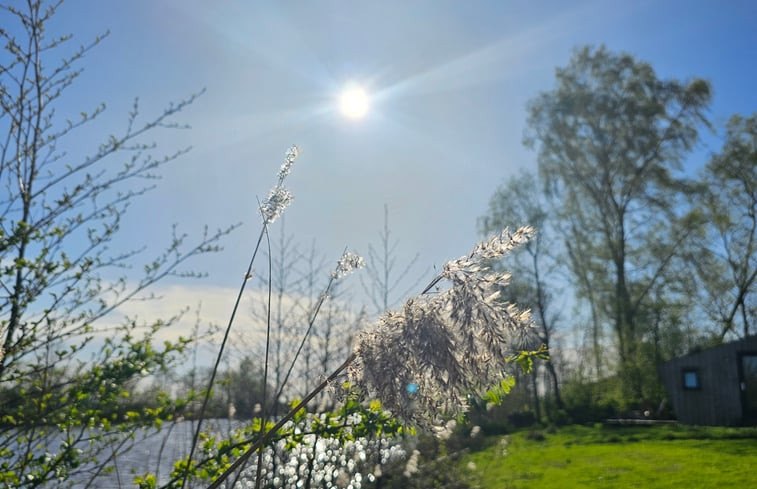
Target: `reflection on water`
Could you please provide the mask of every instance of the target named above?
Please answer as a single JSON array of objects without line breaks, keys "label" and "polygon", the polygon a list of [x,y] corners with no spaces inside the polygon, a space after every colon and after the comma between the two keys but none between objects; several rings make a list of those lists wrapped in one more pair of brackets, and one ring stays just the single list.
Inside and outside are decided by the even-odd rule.
[{"label": "reflection on water", "polygon": [[[268,487],[300,488],[304,487],[361,489],[366,482],[372,482],[381,470],[381,466],[406,459],[406,453],[398,440],[383,436],[342,440],[312,434],[312,423],[320,415],[310,415],[296,430],[301,434],[300,443],[288,447],[286,439],[275,442],[276,450],[266,449],[262,456],[262,468],[263,486]],[[133,481],[136,475],[143,475],[148,472],[157,475],[159,487],[168,482],[174,463],[186,456],[189,452],[196,422],[186,421],[170,425],[158,432],[154,430],[141,430],[135,433],[134,447],[116,460],[114,472],[102,474],[87,487],[93,488],[116,489],[123,487],[134,487]],[[241,423],[218,419],[203,422],[203,431],[212,433],[217,437],[226,437],[235,429],[240,427]],[[256,460],[252,458],[234,487],[241,489],[254,487]],[[341,421],[340,428],[349,430],[363,421],[359,414],[352,414]],[[84,489],[89,481],[83,477],[73,483],[75,489]],[[203,482],[197,482],[195,487],[204,487]]]},{"label": "reflection on water", "polygon": [[[168,481],[175,462],[186,456],[189,452],[197,421],[182,421],[166,425],[159,431],[150,428],[141,429],[134,433],[135,439],[133,447],[127,452],[119,455],[114,465],[114,471],[109,474],[102,474],[89,485],[90,488],[111,489],[134,487],[133,479],[137,475],[142,475],[148,472],[158,475],[158,487]],[[213,419],[203,421],[203,431],[210,431],[219,435],[226,435],[232,430],[241,426],[242,422],[222,419]],[[84,489],[90,480],[74,481],[73,489]]]}]

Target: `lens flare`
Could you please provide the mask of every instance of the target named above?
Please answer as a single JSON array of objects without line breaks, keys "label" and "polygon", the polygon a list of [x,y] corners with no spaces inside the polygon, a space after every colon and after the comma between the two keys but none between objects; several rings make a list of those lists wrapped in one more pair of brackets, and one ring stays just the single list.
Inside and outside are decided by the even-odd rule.
[{"label": "lens flare", "polygon": [[347,118],[356,120],[365,117],[370,107],[370,100],[368,94],[362,87],[355,85],[350,85],[341,94],[339,98],[339,108],[341,113]]}]

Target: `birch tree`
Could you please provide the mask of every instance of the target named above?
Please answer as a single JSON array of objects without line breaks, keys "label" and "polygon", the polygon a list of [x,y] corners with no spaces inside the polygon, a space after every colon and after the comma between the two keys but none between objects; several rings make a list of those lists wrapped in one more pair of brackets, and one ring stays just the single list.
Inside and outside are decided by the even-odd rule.
[{"label": "birch tree", "polygon": [[574,262],[572,270],[575,287],[585,295],[592,294],[597,303],[598,320],[612,331],[617,357],[617,368],[627,400],[639,400],[644,396],[639,349],[644,329],[640,323],[640,314],[656,285],[662,280],[676,253],[677,248],[692,231],[682,212],[682,196],[686,189],[679,173],[684,158],[697,142],[700,128],[707,123],[705,113],[711,97],[710,85],[702,78],[685,81],[659,78],[650,65],[624,53],[613,53],[604,48],[583,47],[575,52],[568,66],[556,70],[556,88],[537,96],[529,105],[529,131],[526,142],[538,151],[539,172],[545,180],[550,197],[558,204],[558,218],[565,218],[572,224],[564,229],[564,239],[593,260],[589,277],[584,278],[580,263]]}]

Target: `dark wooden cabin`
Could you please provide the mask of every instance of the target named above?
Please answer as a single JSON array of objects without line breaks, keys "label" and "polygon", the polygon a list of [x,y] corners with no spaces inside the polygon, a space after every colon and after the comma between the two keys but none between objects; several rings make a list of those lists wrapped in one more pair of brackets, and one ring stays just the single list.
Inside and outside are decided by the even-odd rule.
[{"label": "dark wooden cabin", "polygon": [[679,422],[686,424],[735,426],[740,425],[757,425],[757,336],[750,336],[743,339],[696,352],[672,360],[660,366],[660,374]]}]

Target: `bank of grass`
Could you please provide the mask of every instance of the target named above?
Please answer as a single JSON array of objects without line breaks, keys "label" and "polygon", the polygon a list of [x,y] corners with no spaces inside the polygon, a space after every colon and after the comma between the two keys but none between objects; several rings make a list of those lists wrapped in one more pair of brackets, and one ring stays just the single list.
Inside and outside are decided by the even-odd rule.
[{"label": "bank of grass", "polygon": [[731,428],[668,426],[613,426],[597,425],[592,427],[572,426],[551,430],[527,430],[504,436],[491,437],[486,440],[484,449],[468,454],[463,458],[462,465],[468,470],[477,486],[485,489],[534,488],[607,487],[620,488],[694,488],[757,487],[757,428]]}]

